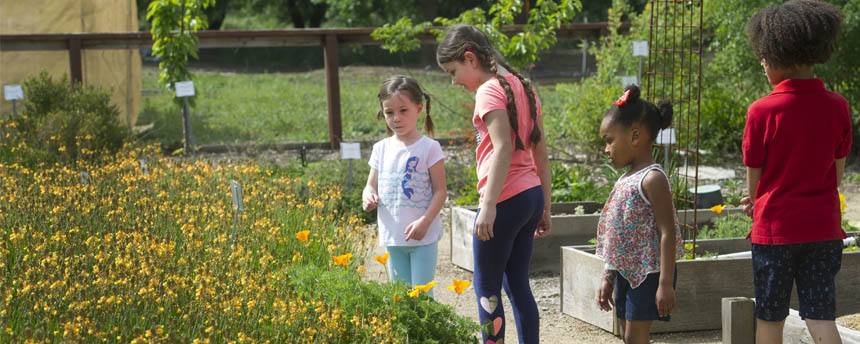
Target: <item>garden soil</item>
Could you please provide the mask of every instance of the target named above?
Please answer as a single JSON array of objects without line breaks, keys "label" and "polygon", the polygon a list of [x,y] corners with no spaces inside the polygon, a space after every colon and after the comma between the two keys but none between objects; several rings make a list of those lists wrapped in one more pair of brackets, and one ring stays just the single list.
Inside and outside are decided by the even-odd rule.
[{"label": "garden soil", "polygon": [[[562,314],[560,310],[559,275],[538,275],[532,277],[530,282],[540,312],[540,334],[542,343],[586,343],[591,344],[614,343],[624,343],[621,339],[608,332],[568,315]],[[470,288],[461,295],[447,289],[453,279],[472,281],[472,272],[459,268],[451,263],[451,252],[449,243],[450,227],[450,200],[441,214],[445,233],[438,246],[439,250],[436,277],[435,297],[438,302],[454,306],[458,314],[477,321],[477,307],[474,297],[474,291]],[[650,343],[721,343],[721,330],[716,330],[704,331],[652,334]],[[860,183],[842,186],[842,193],[846,195],[848,204],[846,216],[849,220],[860,223]],[[364,277],[370,279],[387,280],[383,266],[372,260],[373,256],[384,254],[384,248],[376,245],[374,240],[366,262],[367,271]],[[841,317],[837,321],[840,325],[860,330],[860,313]],[[511,323],[506,328],[505,343],[510,344],[518,343],[515,326]],[[512,319],[511,306],[505,295],[504,305],[507,318]]]}]

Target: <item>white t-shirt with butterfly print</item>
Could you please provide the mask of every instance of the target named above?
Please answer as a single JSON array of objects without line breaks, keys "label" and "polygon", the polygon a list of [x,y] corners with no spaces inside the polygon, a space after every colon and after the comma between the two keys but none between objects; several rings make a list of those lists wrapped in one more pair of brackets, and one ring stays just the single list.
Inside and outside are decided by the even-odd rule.
[{"label": "white t-shirt with butterfly print", "polygon": [[432,183],[430,177],[429,168],[445,157],[438,142],[424,135],[416,141],[405,147],[391,136],[374,144],[368,165],[378,171],[377,191],[379,196],[378,213],[378,241],[380,246],[416,246],[430,244],[440,240],[443,232],[439,216],[434,219],[421,241],[412,240],[406,241],[404,231],[409,224],[423,216],[429,206],[433,196]]}]

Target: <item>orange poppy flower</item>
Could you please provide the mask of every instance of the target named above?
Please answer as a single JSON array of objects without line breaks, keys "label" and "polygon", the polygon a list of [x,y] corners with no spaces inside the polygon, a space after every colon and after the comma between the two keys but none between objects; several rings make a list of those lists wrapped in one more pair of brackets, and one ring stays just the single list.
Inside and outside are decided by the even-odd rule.
[{"label": "orange poppy flower", "polygon": [[334,264],[337,265],[346,266],[349,262],[352,256],[352,254],[350,253],[346,253],[346,254],[338,256],[333,256]]},{"label": "orange poppy flower", "polygon": [[383,255],[379,256],[379,255],[374,257],[374,261],[375,260],[384,265],[386,264],[388,259],[390,255],[390,253],[386,253]]},{"label": "orange poppy flower", "polygon": [[310,231],[308,230],[304,230],[296,233],[296,238],[301,241],[303,242],[307,242],[307,239],[308,241]]},{"label": "orange poppy flower", "polygon": [[455,291],[458,295],[460,294],[471,285],[470,281],[460,280],[456,280],[456,279],[452,281],[452,285],[448,286],[448,290],[450,290]]}]

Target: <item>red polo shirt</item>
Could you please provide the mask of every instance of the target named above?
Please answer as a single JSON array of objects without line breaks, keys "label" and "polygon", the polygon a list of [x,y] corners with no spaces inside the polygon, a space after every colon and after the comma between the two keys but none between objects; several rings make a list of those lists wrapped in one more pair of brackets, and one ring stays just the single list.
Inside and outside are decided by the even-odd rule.
[{"label": "red polo shirt", "polygon": [[742,147],[744,156],[744,163],[747,167],[763,169],[754,201],[753,226],[749,237],[754,244],[779,245],[841,239],[847,237],[841,227],[840,203],[838,197],[836,169],[834,160],[848,155],[852,141],[850,112],[848,103],[841,95],[826,90],[821,79],[787,79],[778,84],[770,94],[754,102],[748,109]]}]

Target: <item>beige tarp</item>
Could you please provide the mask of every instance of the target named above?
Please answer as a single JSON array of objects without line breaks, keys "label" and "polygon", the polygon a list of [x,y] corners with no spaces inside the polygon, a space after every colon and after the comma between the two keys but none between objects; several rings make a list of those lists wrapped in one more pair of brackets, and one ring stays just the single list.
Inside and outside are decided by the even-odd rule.
[{"label": "beige tarp", "polygon": [[[137,10],[135,0],[0,0],[0,33],[9,34],[66,33],[91,32],[121,32],[138,31]],[[141,103],[141,59],[137,50],[97,50],[83,49],[82,54],[82,65],[83,81],[85,85],[95,85],[112,91],[112,103],[116,105],[120,111],[120,122],[130,126],[135,124]],[[37,74],[43,68],[58,79],[64,74],[70,77],[70,65],[67,51],[19,51],[14,52],[0,52],[0,85],[19,84],[26,78]],[[3,113],[11,112],[12,103],[1,98]]]}]

